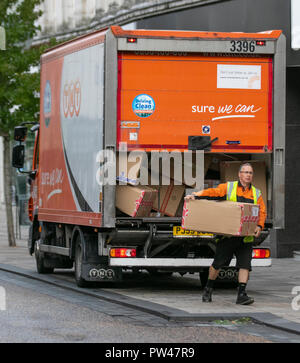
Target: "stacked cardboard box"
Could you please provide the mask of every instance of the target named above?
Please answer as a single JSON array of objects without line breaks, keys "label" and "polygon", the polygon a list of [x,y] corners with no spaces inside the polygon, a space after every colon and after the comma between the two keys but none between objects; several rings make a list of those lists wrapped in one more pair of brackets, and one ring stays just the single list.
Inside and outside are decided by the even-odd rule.
[{"label": "stacked cardboard box", "polygon": [[157,190],[144,186],[143,187],[139,186],[122,185],[118,185],[116,189],[116,207],[123,212],[132,217],[145,217],[149,216],[151,211],[153,207],[153,204],[157,196]]},{"label": "stacked cardboard box", "polygon": [[[139,159],[138,152],[136,161],[128,161],[126,154],[117,158],[117,180],[121,183],[127,183],[127,185],[117,185],[116,190],[116,207],[123,212],[133,217],[145,217],[150,216],[152,210],[159,212],[162,215],[171,216],[182,215],[182,210],[184,193],[185,189],[185,185],[176,185],[177,181],[171,178],[169,185],[161,185],[162,176],[166,176],[166,173],[161,173],[156,176],[157,185],[151,185],[151,175],[148,169],[148,164],[142,159],[142,155]],[[148,182],[148,186],[139,185],[140,181],[144,177],[143,182]],[[175,176],[174,169],[171,163],[171,176]],[[138,210],[134,207],[139,205]]]}]

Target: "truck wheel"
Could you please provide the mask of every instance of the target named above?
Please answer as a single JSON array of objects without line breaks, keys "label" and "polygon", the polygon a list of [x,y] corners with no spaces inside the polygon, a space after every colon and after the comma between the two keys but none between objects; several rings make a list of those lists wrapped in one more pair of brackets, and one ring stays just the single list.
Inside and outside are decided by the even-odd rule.
[{"label": "truck wheel", "polygon": [[46,274],[53,273],[54,269],[54,268],[45,266],[45,259],[43,253],[40,252],[39,246],[40,240],[39,240],[35,242],[34,249],[35,256],[37,269],[38,273],[42,274]]},{"label": "truck wheel", "polygon": [[76,283],[78,287],[86,287],[89,285],[87,281],[82,278],[82,268],[83,252],[82,243],[80,237],[81,236],[78,236],[76,241],[75,250],[75,264],[74,262],[75,270],[75,277]]}]

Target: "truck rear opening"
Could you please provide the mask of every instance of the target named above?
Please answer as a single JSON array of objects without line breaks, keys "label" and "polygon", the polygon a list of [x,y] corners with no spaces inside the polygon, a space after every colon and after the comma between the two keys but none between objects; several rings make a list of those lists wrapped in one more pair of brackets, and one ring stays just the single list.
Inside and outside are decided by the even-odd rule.
[{"label": "truck rear opening", "polygon": [[[215,235],[182,230],[181,223],[184,196],[194,189],[213,187],[222,182],[236,180],[238,168],[242,161],[251,161],[255,171],[253,183],[262,193],[268,212],[266,227],[258,244],[270,234],[273,239],[284,226],[285,94],[285,38],[280,30],[257,33],[224,33],[140,30],[126,31],[116,25],[108,29],[94,32],[49,49],[41,58],[41,107],[39,128],[35,126],[36,137],[31,178],[30,216],[32,223],[29,239],[29,252],[35,253],[38,271],[42,273],[51,272],[54,268],[75,266],[75,276],[78,286],[84,286],[89,281],[109,281],[121,279],[123,269],[145,268],[149,271],[199,272],[204,280],[216,248]],[[271,265],[270,254],[260,247],[253,250],[253,265]],[[149,181],[156,155],[169,155],[171,164],[158,163],[156,168],[157,184]],[[122,155],[128,157],[134,151],[142,153],[146,158],[145,165],[138,159],[125,162],[126,171],[118,169]],[[189,182],[183,177],[184,157],[191,153],[189,167],[195,179]],[[156,189],[156,196],[152,194],[136,182],[146,177],[148,188]],[[122,205],[118,205],[121,185],[125,181],[128,189],[121,196]],[[166,173],[170,178],[168,185],[161,182]],[[137,207],[143,204],[143,212],[139,216]]]}]

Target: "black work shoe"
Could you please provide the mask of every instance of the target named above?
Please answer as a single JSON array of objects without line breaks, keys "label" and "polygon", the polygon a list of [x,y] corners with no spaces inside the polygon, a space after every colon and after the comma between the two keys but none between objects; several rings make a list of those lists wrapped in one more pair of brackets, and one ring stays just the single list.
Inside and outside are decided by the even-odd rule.
[{"label": "black work shoe", "polygon": [[202,296],[202,301],[205,302],[211,302],[212,300],[212,293],[213,289],[211,288],[205,287],[204,290],[204,292]]},{"label": "black work shoe", "polygon": [[249,305],[253,303],[254,301],[254,299],[253,298],[248,296],[245,291],[244,293],[240,294],[238,294],[236,302],[236,304],[245,305]]}]

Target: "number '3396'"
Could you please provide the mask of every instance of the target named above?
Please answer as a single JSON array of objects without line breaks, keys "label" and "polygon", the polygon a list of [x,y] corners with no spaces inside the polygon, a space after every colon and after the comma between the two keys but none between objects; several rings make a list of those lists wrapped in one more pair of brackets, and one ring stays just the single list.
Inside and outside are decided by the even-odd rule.
[{"label": "number '3396'", "polygon": [[255,41],[248,41],[244,40],[244,41],[239,40],[237,41],[232,41],[230,42],[231,46],[230,51],[233,52],[254,52],[255,50]]}]

